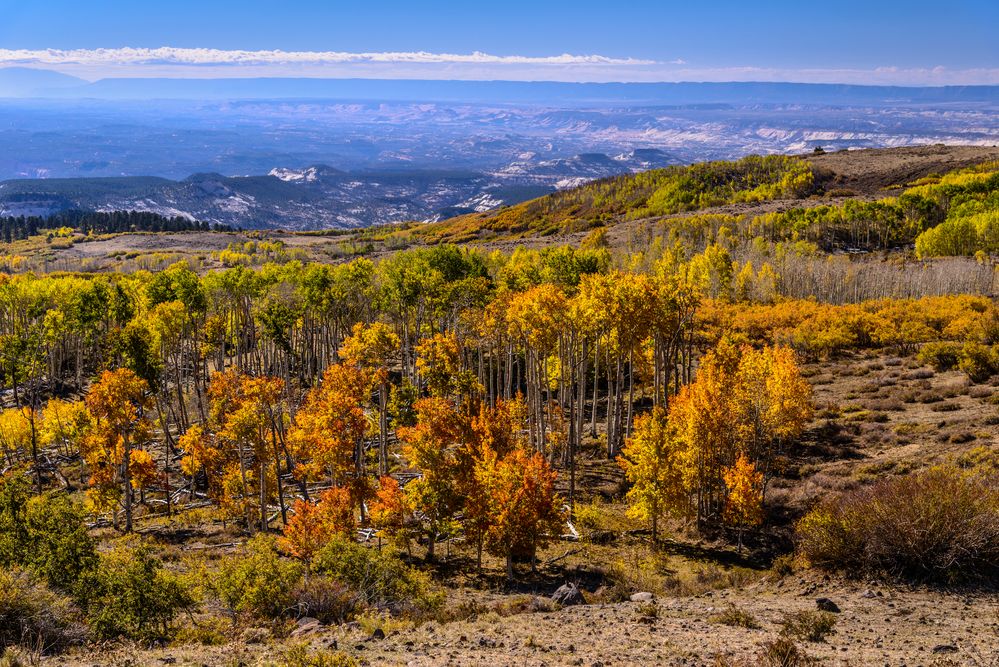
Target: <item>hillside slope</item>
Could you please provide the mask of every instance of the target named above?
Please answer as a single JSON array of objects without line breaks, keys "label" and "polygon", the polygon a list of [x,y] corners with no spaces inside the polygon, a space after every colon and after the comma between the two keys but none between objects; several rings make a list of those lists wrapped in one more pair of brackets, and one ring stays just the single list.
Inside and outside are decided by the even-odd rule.
[{"label": "hillside slope", "polygon": [[513,238],[534,245],[577,241],[595,226],[608,226],[610,235],[619,239],[634,223],[670,216],[709,214],[754,216],[795,207],[810,207],[853,199],[870,201],[900,194],[908,184],[925,177],[999,159],[999,149],[993,147],[932,145],[900,148],[872,149],[808,155],[794,159],[770,157],[758,181],[742,180],[748,164],[745,160],[733,163],[706,163],[689,168],[672,168],[607,179],[498,210],[463,216],[407,230],[400,234],[424,242],[502,242]]}]

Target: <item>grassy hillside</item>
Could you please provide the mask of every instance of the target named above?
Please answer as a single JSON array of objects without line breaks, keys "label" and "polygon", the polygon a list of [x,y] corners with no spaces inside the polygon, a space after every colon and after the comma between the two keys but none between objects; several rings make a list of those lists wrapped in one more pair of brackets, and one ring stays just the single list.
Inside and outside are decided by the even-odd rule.
[{"label": "grassy hillside", "polygon": [[680,167],[672,167],[605,179],[498,210],[463,216],[413,229],[409,233],[431,242],[459,242],[490,238],[500,235],[510,236],[578,231],[601,225],[617,217],[637,218],[667,215],[738,202],[757,202],[780,198],[803,196],[813,188],[814,180],[810,164],[799,159],[783,156],[752,156],[733,162],[709,162]]}]

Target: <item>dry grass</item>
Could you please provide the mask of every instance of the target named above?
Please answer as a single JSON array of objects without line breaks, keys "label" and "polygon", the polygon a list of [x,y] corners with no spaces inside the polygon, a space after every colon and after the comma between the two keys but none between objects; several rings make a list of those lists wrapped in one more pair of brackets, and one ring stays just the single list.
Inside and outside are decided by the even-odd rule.
[{"label": "dry grass", "polygon": [[953,464],[926,469],[918,473],[885,479],[873,485],[824,502],[809,513],[798,526],[799,547],[809,562],[818,566],[850,572],[946,582],[985,576],[999,568],[999,478],[992,474],[968,474]]},{"label": "dry grass", "polygon": [[746,611],[733,605],[731,605],[723,611],[709,617],[709,622],[725,625],[732,627],[740,627],[748,629],[758,629],[761,627],[759,623],[753,615]]},{"label": "dry grass", "polygon": [[818,611],[800,611],[785,615],[781,623],[782,634],[789,637],[814,642],[824,641],[827,636],[835,630],[836,618],[833,613]]}]

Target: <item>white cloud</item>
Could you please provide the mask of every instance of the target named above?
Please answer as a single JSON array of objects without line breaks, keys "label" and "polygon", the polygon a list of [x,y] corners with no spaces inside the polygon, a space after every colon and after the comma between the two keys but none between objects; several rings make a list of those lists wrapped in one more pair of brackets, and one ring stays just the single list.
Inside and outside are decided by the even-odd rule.
[{"label": "white cloud", "polygon": [[828,68],[768,68],[748,66],[722,67],[699,67],[679,58],[667,61],[568,54],[545,56],[496,55],[479,52],[464,54],[420,52],[380,52],[358,53],[333,51],[227,50],[204,48],[127,48],[17,50],[0,48],[0,66],[26,66],[47,68],[93,80],[108,77],[255,77],[266,76],[461,79],[490,79],[611,82],[616,81],[652,82],[663,81],[779,81],[900,85],[954,85],[999,84],[999,68],[985,68],[954,70],[942,67],[923,68],[877,67],[868,69]]},{"label": "white cloud", "polygon": [[610,65],[614,66],[653,65],[656,61],[628,58],[614,58],[598,55],[578,55],[566,54],[538,57],[514,55],[500,56],[477,52],[469,54],[455,54],[423,52],[372,52],[368,53],[265,50],[258,51],[163,47],[157,48],[127,48],[18,50],[0,49],[0,63],[14,64],[63,65],[103,65],[111,67],[125,65],[291,65],[315,65],[355,63],[402,63],[530,65]]}]

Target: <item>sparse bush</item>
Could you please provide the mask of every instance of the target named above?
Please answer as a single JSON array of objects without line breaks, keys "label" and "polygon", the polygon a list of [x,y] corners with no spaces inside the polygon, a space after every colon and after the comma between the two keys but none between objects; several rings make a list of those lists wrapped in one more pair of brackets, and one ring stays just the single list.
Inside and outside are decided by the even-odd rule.
[{"label": "sparse bush", "polygon": [[973,448],[963,453],[957,458],[956,463],[960,468],[977,471],[988,474],[994,474],[999,473],[999,453],[989,447],[982,445]]},{"label": "sparse bush", "polygon": [[332,541],[318,553],[313,564],[315,572],[330,576],[356,592],[360,601],[371,606],[385,608],[395,611],[428,611],[439,607],[443,601],[443,595],[433,587],[429,577],[423,573],[407,566],[398,556],[389,549],[379,550],[369,548],[346,539],[338,538]]},{"label": "sparse bush", "polygon": [[54,653],[83,641],[86,635],[86,628],[79,621],[79,612],[69,598],[54,592],[27,570],[0,570],[0,651],[7,646],[21,646],[43,653]]},{"label": "sparse bush", "polygon": [[146,640],[166,638],[169,634],[170,625],[177,612],[195,604],[191,594],[176,575],[165,570],[146,544],[121,544],[109,553],[102,555],[97,570],[84,576],[80,586],[86,592],[84,597],[87,619],[95,636],[104,639],[123,637]]},{"label": "sparse bush", "polygon": [[212,585],[220,600],[231,613],[249,615],[266,618],[277,618],[291,613],[295,605],[294,590],[302,578],[303,568],[299,563],[280,557],[274,538],[264,535],[258,535],[249,541],[241,552],[222,560]]},{"label": "sparse bush", "polygon": [[771,572],[775,577],[780,578],[787,576],[793,573],[795,569],[795,558],[794,554],[782,554],[774,559],[771,565]]},{"label": "sparse bush", "polygon": [[196,623],[192,622],[177,629],[173,638],[173,645],[197,644],[207,646],[223,645],[227,640],[227,629],[224,625],[228,625],[224,620],[216,617],[212,617]]},{"label": "sparse bush", "polygon": [[491,610],[504,617],[527,613],[553,612],[558,610],[562,607],[557,603],[549,598],[531,595],[521,595],[493,604]]},{"label": "sparse bush", "polygon": [[920,580],[952,581],[986,575],[999,565],[999,485],[995,476],[970,472],[948,464],[905,476],[881,481],[870,487],[848,493],[819,505],[806,515],[797,526],[799,550],[813,566],[856,573],[883,573],[889,576]]},{"label": "sparse bush", "polygon": [[399,632],[405,629],[411,628],[412,624],[407,620],[395,618],[388,611],[383,611],[376,613],[367,613],[361,614],[356,621],[365,634],[372,635],[380,630],[383,635],[387,636],[395,632]]},{"label": "sparse bush", "polygon": [[824,641],[825,637],[833,631],[836,623],[836,616],[830,612],[818,611],[800,611],[786,615],[782,621],[782,633],[786,636],[816,642]]},{"label": "sparse bush", "polygon": [[[883,399],[873,403],[871,407],[875,410],[897,412],[904,411],[904,405],[902,401],[894,398],[890,398],[886,399]],[[882,416],[887,417],[887,415],[880,413]]]},{"label": "sparse bush", "polygon": [[442,623],[446,623],[473,619],[486,612],[491,608],[481,602],[476,600],[463,600],[452,605],[449,605],[439,610],[435,617],[438,622]]},{"label": "sparse bush", "polygon": [[944,398],[941,393],[937,391],[927,390],[918,395],[918,401],[924,404],[929,404],[938,403],[944,400]]},{"label": "sparse bush", "polygon": [[352,620],[362,606],[358,594],[339,582],[324,576],[310,576],[299,583],[292,592],[297,617],[310,616],[325,624],[341,624]]},{"label": "sparse bush", "polygon": [[989,399],[993,394],[993,389],[986,386],[980,386],[978,387],[973,387],[968,390],[968,397],[976,399]]},{"label": "sparse bush", "polygon": [[748,629],[757,629],[761,626],[750,613],[731,605],[723,611],[709,617],[709,622],[735,627],[740,627]]},{"label": "sparse bush", "polygon": [[[597,597],[608,602],[626,601],[636,591],[662,592],[668,588],[681,588],[681,582],[679,577],[654,559],[639,558],[638,554],[631,554],[631,558],[617,560],[602,568],[607,583],[605,588],[597,593]],[[664,575],[660,570],[664,570],[669,573]]]},{"label": "sparse bush", "polygon": [[659,609],[656,603],[651,601],[639,604],[636,610],[637,615],[642,619],[652,620],[658,618],[659,614]]},{"label": "sparse bush", "polygon": [[0,667],[27,667],[34,662],[30,653],[22,649],[11,647],[7,647],[0,655]]},{"label": "sparse bush", "polygon": [[757,667],[808,667],[818,664],[816,660],[806,654],[790,639],[786,637],[780,637],[764,644],[758,657]]}]

